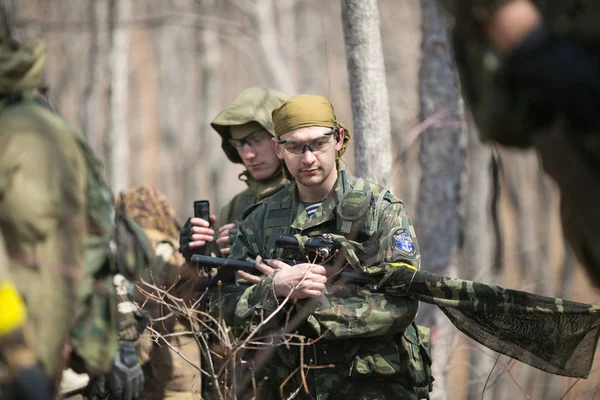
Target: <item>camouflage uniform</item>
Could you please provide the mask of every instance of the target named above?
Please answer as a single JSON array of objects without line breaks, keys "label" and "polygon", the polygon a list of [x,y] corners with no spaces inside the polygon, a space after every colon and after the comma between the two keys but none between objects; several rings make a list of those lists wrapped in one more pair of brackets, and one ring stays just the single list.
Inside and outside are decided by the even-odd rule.
[{"label": "camouflage uniform", "polygon": [[[575,114],[563,104],[563,109],[540,107],[540,99],[549,97],[524,87],[523,82],[516,80],[514,66],[526,64],[515,60],[515,53],[523,57],[532,47],[524,47],[535,39],[532,33],[507,57],[501,56],[486,37],[485,27],[501,7],[507,4],[510,0],[440,0],[454,18],[452,33],[453,48],[463,92],[483,139],[514,147],[533,147],[538,151],[545,170],[557,183],[561,196],[561,218],[565,235],[580,261],[584,265],[595,284],[600,287],[600,222],[600,208],[596,206],[600,201],[600,134],[597,122],[584,124],[569,114]],[[585,87],[585,81],[576,87],[595,93],[597,101],[600,42],[598,35],[597,22],[600,15],[600,1],[531,0],[542,15],[544,30],[576,55],[583,68],[595,75],[596,82]],[[597,110],[593,95],[586,109]],[[545,87],[550,87],[552,81],[547,80]],[[591,120],[598,121],[594,113]],[[559,77],[554,81],[565,81]],[[582,92],[580,98],[587,94]]]},{"label": "camouflage uniform", "polygon": [[47,374],[58,380],[64,363],[63,352],[79,309],[79,289],[82,282],[86,234],[86,170],[84,158],[69,126],[57,115],[36,101],[32,90],[38,85],[45,56],[44,45],[37,43],[25,43],[10,47],[0,40],[0,177],[0,229],[5,238],[9,258],[9,269],[21,296],[29,306],[28,319],[36,354]]},{"label": "camouflage uniform", "polygon": [[[305,364],[315,367],[306,371],[306,379],[311,397],[319,399],[414,399],[427,396],[430,382],[428,353],[421,342],[413,321],[419,304],[406,297],[392,296],[372,291],[370,287],[346,284],[336,289],[329,284],[323,298],[299,300],[277,315],[262,329],[276,331],[284,326],[289,312],[292,320],[296,314],[302,320],[298,330],[309,339],[321,338],[318,342],[304,347],[302,353],[298,346],[278,346],[274,351],[273,360],[265,369],[261,398],[280,399],[279,386],[290,376],[283,389],[285,397],[302,385],[301,375],[296,369],[300,364],[301,353]],[[253,261],[257,255],[267,258],[282,258],[305,259],[297,252],[275,248],[275,234],[312,236],[327,233],[338,233],[360,242],[374,236],[379,246],[371,263],[392,262],[419,268],[420,256],[413,227],[402,203],[385,189],[352,176],[341,171],[334,188],[311,219],[298,198],[295,184],[290,185],[281,191],[252,207],[239,228],[230,257],[238,260]],[[239,334],[250,332],[265,318],[274,312],[282,300],[275,297],[272,277],[266,277],[259,283],[246,290],[236,302],[226,297],[222,312]],[[252,361],[252,353],[248,352],[245,357]],[[301,389],[300,397],[308,397]]]}]

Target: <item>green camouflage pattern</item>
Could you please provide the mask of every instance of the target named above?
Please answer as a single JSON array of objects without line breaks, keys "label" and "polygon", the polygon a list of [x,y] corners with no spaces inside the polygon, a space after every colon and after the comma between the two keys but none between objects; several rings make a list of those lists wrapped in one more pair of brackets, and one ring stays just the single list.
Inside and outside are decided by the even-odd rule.
[{"label": "green camouflage pattern", "polygon": [[86,162],[87,172],[86,192],[88,203],[87,211],[88,229],[85,266],[86,278],[80,289],[81,302],[86,305],[79,315],[77,324],[73,330],[73,351],[83,360],[86,372],[103,374],[109,372],[118,347],[119,337],[126,339],[135,335],[135,331],[132,327],[136,320],[131,310],[124,314],[118,312],[116,289],[112,278],[119,273],[129,280],[135,280],[153,258],[153,252],[149,242],[143,231],[127,213],[120,210],[115,210],[113,197],[104,176],[102,163],[88,144],[81,132],[72,128],[71,132],[78,144]]},{"label": "green camouflage pattern", "polygon": [[[360,382],[380,382],[371,388],[375,392],[383,393],[382,383],[404,385],[408,398],[416,398],[413,387],[420,383],[410,379],[407,370],[426,370],[422,358],[417,359],[412,348],[408,351],[404,335],[414,320],[418,305],[411,298],[394,296],[374,291],[369,286],[329,284],[323,298],[299,300],[274,317],[264,330],[281,332],[288,320],[299,320],[298,331],[309,339],[319,339],[343,346],[346,359],[333,367],[311,369],[307,377],[310,396],[319,399],[331,399],[348,386]],[[372,269],[383,260],[389,262],[398,262],[419,268],[420,256],[413,228],[402,202],[380,187],[341,171],[334,189],[310,219],[298,198],[295,184],[290,185],[247,210],[231,251],[230,258],[252,262],[258,254],[266,258],[306,259],[297,250],[275,248],[275,234],[315,236],[327,233],[336,233],[343,229],[353,235],[352,240],[363,241],[374,236],[376,245],[370,260]],[[254,330],[263,319],[271,315],[278,306],[280,300],[274,297],[272,278],[264,278],[262,282],[249,288],[234,302],[229,295],[220,306],[222,313],[240,335]],[[300,365],[301,346],[278,346],[272,362],[266,368],[266,375],[273,391],[279,396],[279,385],[286,380],[283,391],[286,396],[302,384],[301,375],[293,371]],[[403,231],[413,244],[407,252],[397,248],[393,235]],[[353,221],[340,217],[353,207],[364,208],[364,214]],[[370,398],[386,398],[384,394],[374,394]],[[334,269],[346,266],[325,264]],[[368,207],[360,207],[367,198]],[[429,375],[424,386],[428,386],[431,380]],[[415,342],[420,346],[417,334]]]},{"label": "green camouflage pattern", "polygon": [[33,94],[25,91],[21,96],[0,104],[0,229],[5,239],[10,261],[9,268],[13,279],[21,295],[28,306],[28,321],[36,353],[46,373],[50,376],[56,376],[58,368],[63,362],[63,347],[75,322],[75,317],[80,310],[78,291],[84,280],[83,267],[87,227],[86,223],[85,162],[77,143],[71,135],[69,126],[56,114],[33,101]]},{"label": "green camouflage pattern", "polygon": [[459,330],[490,349],[514,358],[539,369],[555,374],[581,378],[589,376],[600,334],[600,306],[578,303],[557,298],[547,297],[472,281],[463,280],[410,269],[389,266],[378,288],[385,293],[437,305]]},{"label": "green camouflage pattern", "polygon": [[274,194],[290,183],[289,182],[280,168],[275,174],[268,178],[263,180],[256,180],[247,172],[242,173],[239,178],[248,184],[248,188],[238,194],[227,204],[221,210],[217,220],[218,224],[223,225],[236,221],[240,219],[245,209],[258,202]]}]

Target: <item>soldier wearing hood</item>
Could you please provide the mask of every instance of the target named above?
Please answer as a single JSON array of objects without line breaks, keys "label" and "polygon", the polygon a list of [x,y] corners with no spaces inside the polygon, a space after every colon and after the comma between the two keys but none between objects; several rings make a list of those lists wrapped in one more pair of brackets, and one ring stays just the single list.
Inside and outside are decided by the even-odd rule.
[{"label": "soldier wearing hood", "polygon": [[[223,150],[231,162],[243,164],[247,169],[239,176],[249,187],[235,196],[227,205],[222,208],[219,217],[209,222],[214,226],[215,220],[220,224],[215,249],[225,256],[229,253],[230,242],[236,227],[236,221],[240,219],[244,209],[257,202],[276,193],[289,183],[281,167],[281,163],[271,145],[270,139],[275,136],[271,112],[286,99],[284,94],[271,89],[253,87],[245,90],[216,116],[210,124],[221,137]],[[192,250],[214,241],[215,230],[208,227],[210,223],[199,218],[191,218],[182,231],[180,238],[181,251],[187,259]]]},{"label": "soldier wearing hood", "polygon": [[35,91],[39,87],[46,56],[45,46],[39,42],[18,42],[12,39],[7,28],[5,11],[0,4],[0,177],[0,232],[6,241],[7,257],[0,260],[4,272],[9,273],[14,283],[4,279],[0,283],[0,364],[4,364],[0,369],[9,373],[0,377],[0,394],[1,398],[51,399],[56,395],[64,361],[64,351],[79,308],[78,288],[82,281],[86,234],[85,199],[85,166],[83,157],[68,125],[52,111],[40,104]]}]

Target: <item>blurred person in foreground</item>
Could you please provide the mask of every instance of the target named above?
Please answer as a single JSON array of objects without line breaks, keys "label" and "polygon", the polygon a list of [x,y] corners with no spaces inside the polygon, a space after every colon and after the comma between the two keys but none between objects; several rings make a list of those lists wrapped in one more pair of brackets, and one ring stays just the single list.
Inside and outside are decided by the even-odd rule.
[{"label": "blurred person in foreground", "polygon": [[[191,269],[183,267],[185,260],[177,251],[179,246],[178,239],[181,226],[177,219],[175,212],[164,195],[154,187],[140,186],[123,191],[117,199],[116,209],[117,215],[124,212],[131,216],[144,231],[155,253],[155,257],[149,268],[143,272],[134,290],[134,301],[150,313],[152,320],[151,328],[155,331],[156,335],[148,331],[139,339],[137,348],[141,359],[144,363],[145,387],[140,399],[162,399],[193,400],[199,398],[202,378],[200,371],[201,364],[200,348],[192,332],[198,332],[198,325],[193,319],[185,317],[187,307],[191,306],[194,296],[194,283],[198,276]],[[161,290],[183,300],[183,303],[175,302],[167,296],[162,296]],[[180,312],[172,313],[180,307]],[[187,360],[175,352],[180,352]]]},{"label": "blurred person in foreground", "polygon": [[[107,390],[115,400],[135,398],[142,375],[136,357],[130,363],[124,361],[133,344],[119,338],[119,326],[114,279],[119,273],[132,278],[149,257],[143,249],[143,235],[137,236],[135,227],[125,218],[115,223],[112,197],[104,179],[101,164],[81,134],[62,118],[39,91],[46,58],[46,48],[42,42],[18,42],[11,36],[5,8],[0,3],[0,177],[0,229],[5,238],[10,262],[10,273],[17,289],[27,307],[28,342],[48,379],[50,397],[84,388],[91,378],[107,378]],[[15,381],[2,382],[2,395],[10,400],[14,395]],[[76,372],[86,374],[82,379],[70,373],[63,379],[63,372],[69,365]],[[44,390],[43,385],[29,382],[28,388]],[[69,381],[74,376],[78,382]]]},{"label": "blurred person in foreground", "polygon": [[9,383],[3,388],[0,384],[0,395],[5,395],[4,391],[10,385],[8,396],[25,400],[51,400],[53,396],[52,382],[49,376],[45,373],[31,341],[31,328],[28,324],[27,308],[9,272],[10,262],[4,246],[4,240],[0,232],[0,361],[6,369],[0,376],[0,382]]},{"label": "blurred person in foreground", "polygon": [[[248,188],[238,194],[226,205],[221,210],[219,217],[210,221],[205,221],[199,218],[190,218],[181,233],[180,250],[188,260],[194,250],[205,245],[207,241],[218,244],[213,247],[218,256],[228,256],[230,244],[235,235],[236,227],[244,209],[257,202],[279,191],[289,182],[285,176],[281,167],[281,163],[271,145],[270,139],[275,136],[271,114],[272,110],[285,100],[285,95],[275,90],[255,87],[251,87],[245,90],[216,116],[211,125],[221,138],[222,148],[231,162],[243,164],[247,169],[239,175],[239,179],[247,184]],[[216,229],[209,228],[209,223],[214,227],[216,222],[222,225],[219,229],[216,241],[214,241]]]},{"label": "blurred person in foreground", "polygon": [[452,40],[463,92],[483,139],[512,147],[536,149],[546,171],[557,183],[561,197],[561,218],[565,236],[596,287],[600,287],[600,148],[600,33],[600,1],[539,0],[440,0],[453,17]]},{"label": "blurred person in foreground", "polygon": [[[71,128],[49,108],[38,94],[46,55],[45,46],[40,42],[18,42],[12,38],[8,24],[9,19],[4,6],[0,2],[0,177],[0,231],[6,240],[7,264],[3,268],[8,270],[14,285],[4,281],[0,306],[4,327],[1,362],[8,367],[8,374],[0,382],[0,390],[2,399],[27,398],[36,395],[51,399],[57,395],[59,382],[69,349],[69,337],[81,305],[78,291],[84,275],[83,269],[87,226],[86,222],[85,161]],[[19,299],[25,308],[19,307]]]}]

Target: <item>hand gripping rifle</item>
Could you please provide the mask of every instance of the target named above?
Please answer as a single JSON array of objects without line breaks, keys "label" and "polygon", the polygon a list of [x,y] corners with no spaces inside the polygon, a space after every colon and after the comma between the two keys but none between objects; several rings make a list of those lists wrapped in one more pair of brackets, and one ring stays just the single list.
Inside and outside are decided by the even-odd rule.
[{"label": "hand gripping rifle", "polygon": [[[314,263],[326,263],[334,259],[342,247],[341,243],[335,239],[333,234],[325,234],[314,237],[302,237],[278,234],[274,243],[277,248],[297,250],[308,258],[303,260],[285,259],[280,260],[290,265],[294,265],[310,261]],[[211,288],[220,287],[224,293],[238,292],[246,289],[247,285],[224,281],[223,276],[231,276],[233,271],[240,270],[250,272],[257,272],[254,262],[249,262],[198,255],[192,255],[191,263],[201,268],[209,274],[216,268],[217,273],[204,279],[204,287]],[[378,280],[356,272],[343,269],[335,275],[339,284],[356,284],[363,285],[370,284],[376,287]]]}]

